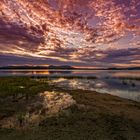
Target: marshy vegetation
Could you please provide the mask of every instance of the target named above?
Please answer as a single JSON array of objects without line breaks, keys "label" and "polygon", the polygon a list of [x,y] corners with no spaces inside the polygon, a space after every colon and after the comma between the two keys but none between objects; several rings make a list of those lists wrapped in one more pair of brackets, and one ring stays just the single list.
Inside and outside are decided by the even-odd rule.
[{"label": "marshy vegetation", "polygon": [[[81,139],[94,140],[92,139],[99,140],[139,140],[140,134],[140,103],[133,101],[124,99],[106,94],[100,94],[96,92],[92,91],[84,90],[77,89],[77,90],[64,89],[56,87],[48,82],[49,78],[37,78],[21,77],[17,78],[11,77],[7,77],[3,78],[0,78],[0,140],[33,140],[37,139],[46,140],[56,140],[76,140]],[[43,114],[44,113],[40,104],[43,100],[37,95],[40,93],[44,93],[44,91],[51,93],[64,93],[63,95],[69,94],[73,99],[76,103],[58,112],[51,117],[46,116],[38,122],[30,125],[26,125],[27,109],[31,106],[31,112],[35,113],[40,111],[41,109]],[[3,127],[3,122],[11,120],[8,118],[14,117],[12,116],[16,117],[17,126]],[[60,96],[55,96],[53,99],[55,102],[58,101]]]}]

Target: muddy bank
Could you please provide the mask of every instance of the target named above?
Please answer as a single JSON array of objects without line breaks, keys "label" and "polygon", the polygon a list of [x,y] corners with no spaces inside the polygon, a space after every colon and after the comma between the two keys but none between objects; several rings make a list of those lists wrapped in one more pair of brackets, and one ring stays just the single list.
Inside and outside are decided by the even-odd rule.
[{"label": "muddy bank", "polygon": [[[85,139],[92,140],[92,139],[99,140],[139,140],[140,134],[140,103],[129,100],[122,99],[118,97],[110,95],[105,94],[101,94],[91,91],[74,90],[70,90],[64,91],[66,90],[54,88],[60,93],[54,94],[54,92],[41,94],[41,97],[43,97],[43,100],[41,100],[43,106],[47,107],[45,114],[51,113],[51,117],[47,117],[39,120],[39,123],[37,125],[28,127],[20,127],[11,131],[8,129],[0,129],[0,135],[3,140],[10,140],[19,139],[23,140],[25,139],[29,140],[33,140],[37,137],[39,139],[44,140],[48,139],[53,140],[55,139],[62,140],[68,139],[69,140]],[[32,116],[35,112],[41,111],[37,109],[38,103],[34,104],[30,104],[31,110],[35,110],[31,114],[32,121],[37,119],[38,122],[37,118],[42,115],[43,111],[39,115],[38,112],[36,117]],[[65,94],[59,94],[63,91],[65,93],[69,93],[69,95]],[[58,94],[60,96],[55,96]]]},{"label": "muddy bank", "polygon": [[[4,96],[0,96],[0,120],[1,124],[0,129],[0,138],[3,140],[33,140],[37,139],[46,140],[67,140],[104,140],[139,140],[140,134],[140,103],[133,101],[121,98],[107,94],[101,94],[97,92],[79,89],[75,90],[61,88],[54,85],[47,85],[48,81],[44,79],[43,81],[38,80],[33,84],[34,81],[29,81],[27,85],[23,83],[23,80],[16,83],[17,79],[13,82],[28,88],[23,89],[16,95],[9,92],[4,94],[5,89],[7,92],[7,87],[2,90],[0,89]],[[48,92],[38,92],[38,89],[43,90]],[[18,94],[22,91],[26,92],[26,94]],[[27,96],[27,93],[32,93],[31,96]],[[11,117],[12,123],[8,123]],[[33,91],[37,91],[34,94]],[[11,86],[9,84],[8,88]],[[25,83],[27,83],[25,79]],[[35,90],[28,90],[33,89]]]}]

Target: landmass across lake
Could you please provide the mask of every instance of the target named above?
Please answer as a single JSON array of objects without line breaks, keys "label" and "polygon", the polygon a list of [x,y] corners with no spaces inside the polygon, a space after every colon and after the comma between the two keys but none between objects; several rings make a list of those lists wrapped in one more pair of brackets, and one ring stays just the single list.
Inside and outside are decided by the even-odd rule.
[{"label": "landmass across lake", "polygon": [[140,67],[116,67],[102,68],[91,68],[81,67],[77,67],[66,65],[57,65],[59,66],[55,65],[43,66],[26,66],[23,65],[19,66],[0,66],[0,69],[64,69],[69,70],[67,69],[74,70],[72,69],[77,70],[140,70]]}]

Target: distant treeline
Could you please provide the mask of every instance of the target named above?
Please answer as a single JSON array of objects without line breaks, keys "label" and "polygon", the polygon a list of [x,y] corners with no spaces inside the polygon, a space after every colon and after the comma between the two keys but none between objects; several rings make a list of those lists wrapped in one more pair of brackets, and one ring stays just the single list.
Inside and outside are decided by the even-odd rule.
[{"label": "distant treeline", "polygon": [[73,70],[77,70],[75,69],[80,70],[140,70],[140,67],[133,67],[119,68],[114,67],[110,68],[95,68],[97,69],[93,68],[76,68],[68,65],[64,65],[60,66],[62,65],[58,66],[51,65],[49,66],[8,66],[0,67],[0,69],[58,69]]},{"label": "distant treeline", "polygon": [[127,67],[125,68],[108,68],[108,70],[140,70],[140,67]]},{"label": "distant treeline", "polygon": [[61,66],[55,66],[52,65],[48,66],[10,66],[0,67],[0,69],[76,69],[74,67],[68,66],[67,65]]}]

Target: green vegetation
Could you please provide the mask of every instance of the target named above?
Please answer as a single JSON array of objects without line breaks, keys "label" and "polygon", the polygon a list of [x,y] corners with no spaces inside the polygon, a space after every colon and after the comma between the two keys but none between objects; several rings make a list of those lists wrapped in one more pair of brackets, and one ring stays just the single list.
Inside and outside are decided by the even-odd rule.
[{"label": "green vegetation", "polygon": [[[97,79],[97,77],[95,76],[76,76],[72,75],[68,76],[64,76],[60,75],[61,76],[58,75],[54,76],[56,75],[53,76],[36,76],[36,78],[42,79],[46,79],[46,78],[47,77],[47,79],[51,78],[51,79],[54,78],[60,78],[73,79]],[[34,78],[33,76],[32,78]]]},{"label": "green vegetation", "polygon": [[[18,78],[10,77],[5,78],[0,78],[0,125],[3,121],[2,120],[7,118],[11,116],[16,116],[19,122],[19,128],[3,128],[0,126],[0,140],[54,140],[116,140],[139,140],[140,134],[140,103],[105,94],[100,94],[92,91],[74,90],[65,90],[48,84],[48,78],[39,78],[41,79],[33,78],[28,78],[22,77]],[[77,104],[67,109],[62,111],[58,114],[50,118],[47,118],[39,123],[38,125],[32,125],[24,128],[22,121],[25,116],[24,112],[25,112],[28,105],[34,98],[37,94],[44,91],[49,91],[66,92],[72,95],[73,99],[76,100]]]},{"label": "green vegetation", "polygon": [[140,81],[140,77],[114,77],[108,76],[104,78],[109,79],[114,79],[127,80],[135,80]]},{"label": "green vegetation", "polygon": [[140,77],[118,77],[118,79],[127,80],[135,80],[140,81]]},{"label": "green vegetation", "polygon": [[28,96],[31,96],[43,91],[46,91],[44,90],[48,89],[48,85],[47,82],[43,82],[36,79],[24,77],[17,78],[13,77],[9,78],[11,77],[3,77],[5,78],[0,78],[0,97],[11,96],[15,96],[21,94],[25,95],[28,94]]}]

